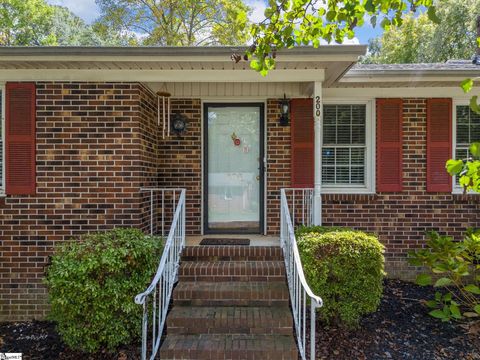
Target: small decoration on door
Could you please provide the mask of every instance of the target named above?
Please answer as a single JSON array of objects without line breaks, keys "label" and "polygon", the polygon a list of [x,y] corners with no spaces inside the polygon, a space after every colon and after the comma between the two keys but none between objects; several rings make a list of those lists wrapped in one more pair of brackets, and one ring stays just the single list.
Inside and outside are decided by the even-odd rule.
[{"label": "small decoration on door", "polygon": [[240,146],[241,144],[241,142],[240,137],[239,139],[235,133],[234,131],[231,136],[232,141],[235,146]]}]

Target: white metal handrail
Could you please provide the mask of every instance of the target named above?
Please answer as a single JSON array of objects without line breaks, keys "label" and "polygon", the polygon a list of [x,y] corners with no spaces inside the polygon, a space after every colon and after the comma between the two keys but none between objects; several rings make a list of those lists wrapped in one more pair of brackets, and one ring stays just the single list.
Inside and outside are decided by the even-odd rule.
[{"label": "white metal handrail", "polygon": [[[186,193],[185,189],[162,189],[149,188],[141,190],[150,192],[151,196],[157,192],[161,194],[164,201],[165,199],[165,194],[171,191],[175,203],[176,194],[180,194],[174,210],[173,218],[157,271],[153,280],[146,290],[135,297],[135,303],[143,306],[142,329],[142,343],[141,360],[154,359],[159,349],[162,335],[164,328],[173,287],[177,279],[179,264],[182,251],[185,245],[185,201]],[[151,214],[154,212],[154,201],[151,199]],[[149,339],[151,342],[151,351],[149,352],[147,347]],[[164,218],[165,210],[166,209],[162,208],[162,219]],[[153,224],[151,222],[151,232],[153,232]],[[149,328],[149,318],[151,318],[151,324]],[[151,221],[153,222],[153,214],[151,215]]]},{"label": "white metal handrail", "polygon": [[298,225],[311,226],[314,222],[313,216],[314,200],[314,188],[283,188],[285,193],[292,223],[294,227]]},{"label": "white metal handrail", "polygon": [[322,306],[323,302],[321,298],[313,293],[306,281],[303,270],[295,236],[294,228],[287,200],[286,189],[281,189],[281,227],[280,231],[281,245],[283,251],[286,269],[288,286],[289,290],[295,330],[297,337],[297,342],[300,354],[303,360],[307,359],[306,341],[307,319],[307,299],[310,303],[310,348],[309,359],[315,359],[315,329],[316,309]]}]

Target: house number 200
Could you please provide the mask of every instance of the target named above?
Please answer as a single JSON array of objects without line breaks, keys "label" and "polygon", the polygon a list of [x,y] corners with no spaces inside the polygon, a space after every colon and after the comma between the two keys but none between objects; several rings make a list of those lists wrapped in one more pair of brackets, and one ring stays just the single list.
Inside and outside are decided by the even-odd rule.
[{"label": "house number 200", "polygon": [[316,109],[315,113],[316,117],[320,117],[321,113],[321,103],[320,96],[316,96],[315,99],[315,109]]}]

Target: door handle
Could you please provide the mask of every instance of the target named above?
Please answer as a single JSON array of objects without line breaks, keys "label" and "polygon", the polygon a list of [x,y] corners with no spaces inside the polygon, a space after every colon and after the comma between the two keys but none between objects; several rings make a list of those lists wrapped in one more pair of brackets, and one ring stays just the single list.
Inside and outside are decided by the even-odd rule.
[{"label": "door handle", "polygon": [[266,172],[267,168],[267,165],[266,158],[263,158],[261,161],[259,158],[258,162],[259,160],[259,165],[258,169],[261,174]]}]

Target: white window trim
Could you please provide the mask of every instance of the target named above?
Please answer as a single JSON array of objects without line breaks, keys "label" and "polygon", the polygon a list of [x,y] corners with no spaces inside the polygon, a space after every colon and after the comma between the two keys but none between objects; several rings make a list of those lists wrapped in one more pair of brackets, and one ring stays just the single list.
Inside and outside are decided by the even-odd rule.
[{"label": "white window trim", "polygon": [[[334,185],[322,186],[321,190],[323,194],[375,194],[375,131],[376,127],[375,102],[375,98],[357,98],[353,99],[343,98],[325,98],[323,101],[323,105],[333,105],[337,104],[346,105],[366,105],[366,126],[365,133],[366,160],[365,185],[356,186],[354,185]],[[320,143],[323,149],[323,135]]]},{"label": "white window trim", "polygon": [[[452,149],[451,159],[455,159],[457,143],[456,139],[457,131],[456,133],[457,119],[457,106],[469,106],[470,104],[469,100],[465,99],[453,99],[452,104]],[[464,190],[461,186],[457,185],[456,177],[452,177],[452,194],[459,195],[464,194]],[[466,194],[473,195],[480,195],[477,192],[470,191]]]},{"label": "white window trim", "polygon": [[6,118],[5,109],[6,99],[5,84],[4,82],[0,82],[1,99],[0,103],[1,111],[0,123],[2,140],[2,146],[0,149],[2,153],[2,162],[0,165],[2,168],[2,177],[0,187],[0,197],[6,196],[5,195],[5,161],[6,163],[5,154],[5,116]]}]

